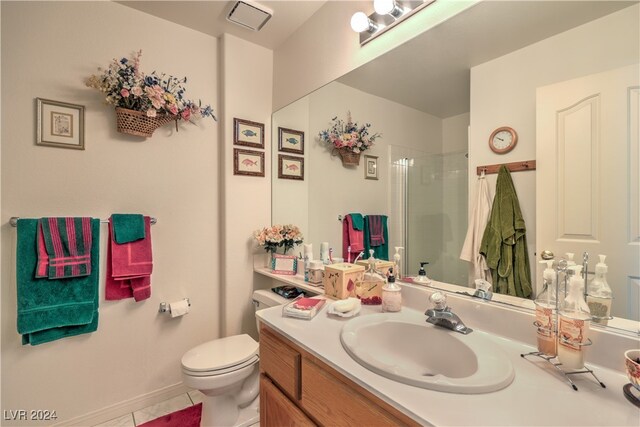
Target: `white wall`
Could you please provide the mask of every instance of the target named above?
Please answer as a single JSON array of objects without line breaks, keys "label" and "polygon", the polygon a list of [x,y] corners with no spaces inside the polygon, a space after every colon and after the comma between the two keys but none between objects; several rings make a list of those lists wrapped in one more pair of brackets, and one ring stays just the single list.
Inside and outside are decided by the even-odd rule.
[{"label": "white wall", "polygon": [[[638,62],[638,54],[640,50],[640,40],[637,23],[640,6],[635,5],[529,46],[471,69],[471,96],[470,111],[471,115],[469,145],[469,201],[475,200],[476,166],[535,159],[536,150],[535,119],[535,106],[536,88],[542,86]],[[534,255],[536,241],[535,194],[535,172],[519,172],[512,175],[527,228],[527,236],[532,270],[541,270]],[[495,155],[487,146],[489,136],[494,129],[501,126],[512,126],[518,133],[518,143],[514,150],[504,155]],[[490,188],[495,189],[496,175],[490,175],[489,180]]]},{"label": "white wall", "polygon": [[274,51],[274,85],[273,110],[275,111],[371,60],[445,21],[456,14],[474,5],[479,0],[466,0],[444,1],[440,0],[430,5],[424,10],[417,13],[398,26],[361,47],[359,43],[359,34],[352,31],[349,24],[351,16],[357,11],[363,11],[368,14],[373,12],[372,1],[329,1],[321,8],[280,46]]},{"label": "white wall", "polygon": [[[252,236],[253,231],[271,224],[271,184],[270,175],[273,169],[269,154],[272,146],[271,133],[271,115],[273,52],[267,49],[226,33],[222,39],[222,78],[223,82],[221,107],[224,113],[220,146],[222,150],[223,198],[224,196],[221,251],[223,269],[222,273],[223,295],[223,336],[245,333],[256,333],[255,319],[251,298],[254,287],[263,287],[263,279],[252,271],[254,253],[261,253]],[[265,124],[265,150],[255,150],[265,152],[265,177],[233,175],[233,148],[251,149],[247,147],[233,145],[233,117],[245,119]]]},{"label": "white wall", "polygon": [[[84,86],[83,79],[115,57],[127,56],[137,49],[143,49],[142,68],[148,72],[156,70],[189,78],[187,94],[212,104],[219,113],[216,39],[112,2],[2,2],[2,191],[1,195],[2,267],[1,280],[2,410],[31,409],[57,410],[58,422],[68,425],[71,418],[93,413],[91,417],[74,419],[85,426],[146,405],[181,391],[180,360],[185,351],[197,344],[219,336],[219,219],[218,124],[209,119],[193,125],[182,125],[178,134],[168,125],[146,140],[116,133],[113,108],[103,104],[102,93]],[[16,230],[7,224],[11,216],[29,217],[83,215],[106,218],[113,212],[140,212],[157,217],[159,223],[152,227],[154,262],[151,299],[136,304],[133,300],[105,302],[103,277],[100,281],[100,323],[97,332],[37,346],[22,346],[16,328],[15,262]],[[35,97],[81,104],[86,107],[85,151],[35,146]],[[173,320],[157,311],[160,302],[189,297],[193,305],[190,315]],[[104,273],[107,227],[101,225],[101,277]]]}]

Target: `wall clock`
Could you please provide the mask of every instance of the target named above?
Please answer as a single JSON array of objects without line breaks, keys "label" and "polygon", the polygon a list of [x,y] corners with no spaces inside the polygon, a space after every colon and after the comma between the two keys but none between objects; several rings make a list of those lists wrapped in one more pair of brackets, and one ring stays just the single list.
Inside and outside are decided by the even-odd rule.
[{"label": "wall clock", "polygon": [[489,139],[489,146],[494,153],[500,154],[504,154],[510,152],[515,146],[517,142],[518,137],[516,132],[513,128],[509,127],[500,127],[493,131]]}]

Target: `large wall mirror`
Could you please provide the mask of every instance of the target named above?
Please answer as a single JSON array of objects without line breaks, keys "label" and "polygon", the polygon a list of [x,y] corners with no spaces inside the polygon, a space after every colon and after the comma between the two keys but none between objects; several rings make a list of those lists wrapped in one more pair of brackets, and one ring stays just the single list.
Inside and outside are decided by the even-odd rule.
[{"label": "large wall mirror", "polygon": [[[308,243],[328,242],[338,256],[342,256],[342,216],[351,212],[388,215],[390,258],[395,246],[404,246],[403,260],[405,275],[416,275],[420,261],[429,262],[427,273],[436,281],[463,286],[470,286],[469,264],[459,259],[479,178],[476,172],[478,166],[536,159],[538,170],[511,173],[527,227],[528,249],[534,283],[538,288],[542,270],[537,254],[546,249],[560,256],[572,251],[580,263],[583,251],[589,252],[591,271],[600,253],[607,254],[608,281],[614,292],[613,317],[635,321],[620,323],[637,331],[640,300],[640,243],[638,123],[639,119],[640,5],[636,2],[589,1],[555,2],[521,2],[484,1],[273,114],[272,168],[287,167],[286,155],[304,159],[304,180],[281,178],[273,172],[272,222],[299,224]],[[364,157],[358,167],[344,167],[339,157],[317,137],[319,132],[329,127],[332,117],[346,118],[348,113],[359,123],[370,123],[372,131],[383,133],[372,148],[362,153],[377,157],[377,179],[366,179]],[[506,154],[495,154],[487,143],[494,129],[508,125],[518,132],[518,145]],[[304,133],[304,149],[297,153],[279,150],[279,127]],[[492,197],[495,191],[496,175],[487,175]]]}]

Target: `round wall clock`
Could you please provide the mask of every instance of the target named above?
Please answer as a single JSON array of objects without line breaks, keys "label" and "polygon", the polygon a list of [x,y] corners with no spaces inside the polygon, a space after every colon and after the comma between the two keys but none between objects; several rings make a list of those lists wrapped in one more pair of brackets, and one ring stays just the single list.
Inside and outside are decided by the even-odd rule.
[{"label": "round wall clock", "polygon": [[513,128],[509,127],[500,127],[493,131],[489,139],[489,146],[494,153],[500,154],[504,154],[511,151],[515,146],[517,142],[517,133]]}]

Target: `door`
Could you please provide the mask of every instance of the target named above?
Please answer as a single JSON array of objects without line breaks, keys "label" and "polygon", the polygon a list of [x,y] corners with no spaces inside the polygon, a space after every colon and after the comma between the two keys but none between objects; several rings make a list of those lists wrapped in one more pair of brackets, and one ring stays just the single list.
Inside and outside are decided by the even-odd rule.
[{"label": "door", "polygon": [[638,173],[640,167],[638,146],[640,93],[638,64],[538,88],[537,93],[536,151],[537,167],[536,187],[537,253],[549,249],[558,257],[573,251],[577,263],[581,263],[583,251],[589,252],[589,270],[593,272],[599,254],[607,255],[606,262],[608,269],[607,280],[613,291],[612,316],[639,320],[640,282],[640,213],[638,209],[640,177]]}]

